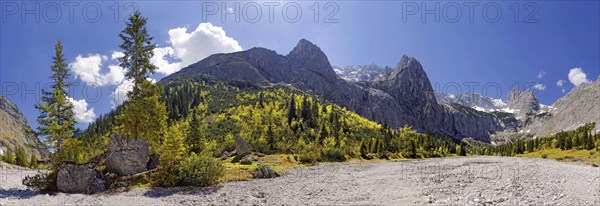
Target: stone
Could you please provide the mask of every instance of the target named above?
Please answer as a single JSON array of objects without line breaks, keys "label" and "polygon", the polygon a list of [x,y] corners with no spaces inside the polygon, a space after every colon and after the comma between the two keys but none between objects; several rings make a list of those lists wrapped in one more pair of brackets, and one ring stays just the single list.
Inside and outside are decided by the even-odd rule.
[{"label": "stone", "polygon": [[94,170],[89,168],[85,165],[66,164],[59,171],[57,177],[57,190],[68,193],[76,193],[91,194],[104,191],[105,189],[105,182],[102,177],[100,173]]},{"label": "stone", "polygon": [[267,156],[265,154],[261,153],[256,153],[256,156],[261,157]]},{"label": "stone", "polygon": [[256,168],[253,172],[253,177],[256,178],[273,178],[281,176],[271,167],[267,165],[260,165],[260,166]]},{"label": "stone", "polygon": [[145,140],[139,139],[129,139],[119,135],[113,134],[109,140],[108,149],[106,152],[107,156],[106,163],[106,171],[109,172],[114,173],[120,176],[126,176],[146,171],[148,164],[149,156],[148,158],[149,146]]},{"label": "stone", "polygon": [[240,160],[240,164],[247,165],[253,164],[251,163],[254,161],[254,157],[252,155],[248,155],[244,157]]},{"label": "stone", "polygon": [[151,170],[157,168],[160,163],[160,155],[159,155],[155,153],[151,155],[150,154],[149,162],[148,160],[147,166],[147,170]]},{"label": "stone", "polygon": [[244,140],[241,136],[237,135],[234,138],[236,144],[236,148],[237,156],[244,156],[251,153],[253,148],[252,149],[252,145],[251,145]]}]

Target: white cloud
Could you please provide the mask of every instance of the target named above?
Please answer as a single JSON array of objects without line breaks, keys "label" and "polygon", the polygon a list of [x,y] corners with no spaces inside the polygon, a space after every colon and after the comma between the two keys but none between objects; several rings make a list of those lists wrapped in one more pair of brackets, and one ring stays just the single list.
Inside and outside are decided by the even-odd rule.
[{"label": "white cloud", "polygon": [[66,98],[74,105],[73,109],[75,121],[79,123],[88,123],[93,122],[96,117],[96,115],[94,112],[94,108],[87,109],[88,105],[86,99],[76,100],[70,97]]},{"label": "white cloud", "polygon": [[590,80],[587,79],[587,76],[581,68],[579,68],[575,67],[577,68],[573,68],[569,71],[568,78],[569,80],[573,85],[578,86],[583,83],[590,83]]},{"label": "white cloud", "polygon": [[123,52],[115,51],[111,54],[111,59],[113,60],[117,60],[117,59],[125,56],[125,54]]},{"label": "white cloud", "polygon": [[562,87],[566,81],[561,79],[562,80],[558,80],[556,84],[558,87]]},{"label": "white cloud", "polygon": [[[124,102],[128,100],[128,95],[127,97],[128,92],[132,91],[134,85],[132,80],[127,79],[127,80],[122,81],[115,89],[111,95],[112,98],[111,103],[111,108],[114,109],[118,106],[122,104]],[[148,81],[154,84],[157,82],[156,80],[151,78],[147,78]]]},{"label": "white cloud", "polygon": [[157,71],[155,72],[161,73],[165,75],[169,75],[178,71],[182,68],[181,63],[182,62],[170,63],[167,58],[176,58],[175,53],[175,51],[170,47],[159,47],[161,48],[156,48],[152,51],[154,51],[154,55],[151,59],[150,62],[154,65],[158,67]]},{"label": "white cloud", "polygon": [[561,91],[563,93],[567,92],[566,91],[566,89],[562,88]]},{"label": "white cloud", "polygon": [[128,79],[123,81],[116,87],[111,96],[112,97],[111,104],[112,109],[114,109],[128,99],[127,94],[127,93],[133,90],[133,81]]},{"label": "white cloud", "polygon": [[546,86],[542,84],[535,84],[534,87],[535,89],[540,90],[540,91],[545,90]]},{"label": "white cloud", "polygon": [[545,72],[544,71],[540,71],[537,75],[538,80],[539,79],[542,79],[545,74]]},{"label": "white cloud", "polygon": [[222,27],[215,26],[210,23],[201,23],[195,30],[188,33],[186,28],[177,28],[169,30],[170,41],[175,54],[181,60],[180,64],[184,67],[201,60],[215,53],[227,53],[241,51],[242,49],[238,42],[234,39],[227,36]]},{"label": "white cloud", "polygon": [[101,69],[103,64],[107,59],[107,57],[99,54],[91,54],[86,57],[79,55],[75,58],[74,62],[70,64],[71,71],[74,73],[76,78],[80,78],[82,81],[88,85],[95,86],[116,85],[124,79],[126,70],[116,65],[108,65],[109,71],[105,74],[101,74]]}]

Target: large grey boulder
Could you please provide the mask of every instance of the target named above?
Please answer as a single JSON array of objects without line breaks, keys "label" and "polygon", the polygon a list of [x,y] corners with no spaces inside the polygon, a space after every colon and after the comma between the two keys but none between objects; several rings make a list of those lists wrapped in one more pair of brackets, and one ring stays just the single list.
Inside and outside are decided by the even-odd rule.
[{"label": "large grey boulder", "polygon": [[237,135],[234,138],[236,144],[236,148],[237,156],[242,157],[243,157],[246,155],[251,153],[253,148],[252,149],[252,145],[246,142],[241,136]]},{"label": "large grey boulder", "polygon": [[148,144],[146,141],[139,139],[130,139],[119,135],[113,134],[109,141],[107,153],[106,166],[106,171],[122,176],[130,175],[146,171],[148,164],[149,156],[148,158],[149,148]]},{"label": "large grey boulder", "polygon": [[89,168],[85,165],[66,164],[59,171],[57,177],[57,186],[58,190],[63,192],[70,193],[79,193],[90,194],[105,191],[105,181],[101,178],[101,174],[94,170]]}]

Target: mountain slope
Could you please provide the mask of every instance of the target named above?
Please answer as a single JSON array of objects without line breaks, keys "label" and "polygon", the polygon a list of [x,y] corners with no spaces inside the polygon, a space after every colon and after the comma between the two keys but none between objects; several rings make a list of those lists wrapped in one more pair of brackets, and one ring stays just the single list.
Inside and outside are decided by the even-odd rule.
[{"label": "mountain slope", "polygon": [[552,105],[552,109],[548,112],[537,114],[534,121],[526,126],[525,130],[537,135],[541,136],[563,131],[573,130],[581,126],[586,123],[596,122],[595,131],[600,130],[600,76],[597,80],[591,83],[584,83],[576,87],[566,95],[560,98]]},{"label": "mountain slope", "polygon": [[331,66],[326,56],[319,47],[306,40],[302,39],[288,55],[284,56],[263,48],[255,48],[245,51],[226,54],[215,54],[185,68],[178,72],[164,78],[160,82],[166,82],[190,75],[197,74],[207,74],[222,80],[248,80],[262,85],[279,84],[288,84],[302,90],[322,97],[371,120],[388,124],[394,128],[399,128],[405,125],[410,125],[419,132],[429,131],[457,138],[470,137],[484,141],[489,141],[489,135],[504,129],[498,118],[493,115],[483,115],[479,113],[466,113],[461,110],[456,110],[445,107],[437,102],[429,80],[420,63],[414,58],[403,56],[395,69],[384,69],[383,77],[371,82],[348,82],[338,77]]},{"label": "mountain slope", "polygon": [[364,65],[352,66],[338,67],[334,66],[333,68],[337,75],[341,78],[346,80],[355,82],[362,81],[372,81],[378,79],[382,74],[384,70],[379,66],[373,63],[374,64]]},{"label": "mountain slope", "polygon": [[32,153],[39,157],[48,155],[47,147],[36,137],[32,134],[28,133],[31,129],[28,123],[18,108],[14,104],[4,97],[0,95],[0,153],[4,154],[9,147],[14,152],[16,147],[23,147],[26,151],[28,158]]}]

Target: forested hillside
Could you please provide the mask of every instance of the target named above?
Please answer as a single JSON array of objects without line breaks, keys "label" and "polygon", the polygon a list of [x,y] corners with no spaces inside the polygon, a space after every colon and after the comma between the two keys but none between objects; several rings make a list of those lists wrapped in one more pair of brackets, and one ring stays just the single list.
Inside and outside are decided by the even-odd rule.
[{"label": "forested hillside", "polygon": [[[163,83],[164,93],[162,100],[166,103],[169,126],[179,122],[186,134],[186,144],[190,152],[212,151],[213,156],[218,157],[225,151],[232,151],[235,147],[234,136],[239,135],[253,145],[256,151],[267,154],[282,153],[296,153],[302,162],[330,161],[339,161],[356,157],[373,158],[400,157],[411,158],[420,157],[443,156],[456,152],[457,145],[454,140],[423,134],[417,134],[408,127],[395,131],[386,126],[367,120],[352,112],[314,96],[284,85],[274,85],[265,87],[246,81],[236,81],[224,82],[207,75],[196,75]],[[77,137],[87,147],[86,151],[96,150],[101,151],[105,144],[115,122],[114,116],[123,110],[119,108],[107,115],[99,118]],[[81,161],[94,155],[93,153],[79,157]]]}]

